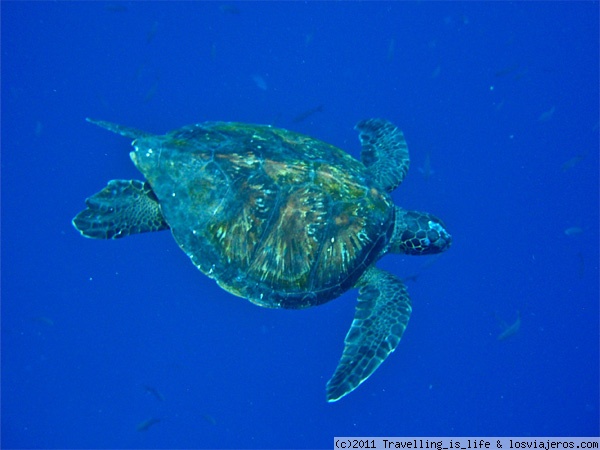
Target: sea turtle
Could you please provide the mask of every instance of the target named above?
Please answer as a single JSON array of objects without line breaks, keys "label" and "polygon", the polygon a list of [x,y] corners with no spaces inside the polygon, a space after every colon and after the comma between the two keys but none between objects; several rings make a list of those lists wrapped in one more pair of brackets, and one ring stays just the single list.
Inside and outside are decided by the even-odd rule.
[{"label": "sea turtle", "polygon": [[94,124],[134,140],[131,159],[146,180],[113,180],[102,190],[86,200],[87,208],[73,219],[74,226],[83,236],[99,239],[114,239],[137,233],[170,229],[177,243],[199,269],[227,291],[264,307],[298,309],[324,304],[352,288],[359,288],[355,317],[345,340],[343,355],[327,387],[327,401],[336,401],[351,392],[367,379],[397,346],[406,327],[412,309],[406,287],[400,279],[374,266],[387,252],[420,255],[442,252],[451,245],[451,237],[440,219],[427,213],[405,210],[393,204],[390,194],[402,181],[409,167],[409,154],[403,133],[390,122],[380,119],[363,120],[356,126],[362,146],[361,162],[334,146],[302,134],[269,126],[224,122],[206,122],[180,128],[165,135],[155,135],[108,122],[87,119]]}]

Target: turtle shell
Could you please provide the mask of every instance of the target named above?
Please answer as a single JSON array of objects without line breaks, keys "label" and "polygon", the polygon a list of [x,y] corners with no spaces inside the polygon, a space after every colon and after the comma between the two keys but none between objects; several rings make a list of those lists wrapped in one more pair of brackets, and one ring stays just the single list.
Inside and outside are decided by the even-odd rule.
[{"label": "turtle shell", "polygon": [[388,193],[374,182],[363,164],[336,147],[304,135],[273,127],[221,122],[208,122],[182,128],[162,136],[143,136],[133,142],[132,160],[150,184],[159,201],[162,212],[179,246],[202,272],[214,279],[227,291],[265,307],[305,308],[331,300],[353,286],[365,269],[381,255],[392,234],[394,209]]}]

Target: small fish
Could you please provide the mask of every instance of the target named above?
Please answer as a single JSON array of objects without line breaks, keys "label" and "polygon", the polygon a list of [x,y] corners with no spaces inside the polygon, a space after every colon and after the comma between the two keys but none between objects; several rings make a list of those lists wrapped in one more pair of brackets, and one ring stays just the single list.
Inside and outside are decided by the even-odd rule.
[{"label": "small fish", "polygon": [[124,5],[120,3],[109,3],[104,6],[104,10],[114,13],[120,13],[127,12],[128,8]]},{"label": "small fish", "polygon": [[388,62],[392,62],[394,58],[395,52],[395,40],[396,39],[392,38],[389,43],[388,47],[387,56],[387,60]]},{"label": "small fish", "polygon": [[522,79],[528,74],[529,70],[528,68],[524,67],[522,68],[520,68],[514,76],[514,80],[517,81]]},{"label": "small fish", "polygon": [[305,36],[304,42],[305,46],[306,46],[310,45],[313,40],[314,36],[314,34],[312,31]]},{"label": "small fish", "polygon": [[298,123],[302,122],[308,118],[309,117],[318,112],[323,112],[324,108],[322,104],[318,106],[305,111],[301,113],[292,119],[293,124],[294,123]]},{"label": "small fish", "polygon": [[504,340],[512,336],[518,332],[520,328],[521,324],[521,316],[519,311],[517,311],[517,318],[514,323],[508,326],[502,320],[501,323],[505,329],[498,335],[497,340],[499,341]]},{"label": "small fish", "polygon": [[584,159],[587,155],[588,154],[581,154],[575,156],[571,158],[563,164],[562,163],[561,170],[564,172],[568,171],[574,167]]},{"label": "small fish", "polygon": [[430,179],[434,172],[431,167],[430,157],[429,153],[427,153],[422,167],[419,170],[426,182]]},{"label": "small fish", "polygon": [[573,226],[575,227],[570,227],[564,230],[564,234],[568,236],[576,236],[581,235],[584,231],[581,227]]},{"label": "small fish", "polygon": [[219,6],[219,8],[222,13],[227,14],[234,15],[238,15],[240,14],[240,10],[236,6],[229,4],[224,4]]},{"label": "small fish", "polygon": [[145,95],[143,101],[146,103],[150,102],[154,97],[157,91],[159,86],[159,82],[157,78],[154,82],[149,89]]},{"label": "small fish", "polygon": [[146,431],[151,427],[161,421],[161,419],[157,418],[151,418],[139,423],[136,428],[138,432],[141,432]]},{"label": "small fish", "polygon": [[263,77],[260,75],[256,74],[252,76],[252,79],[257,87],[262,90],[267,90],[268,88],[267,84]]},{"label": "small fish", "polygon": [[424,270],[427,269],[435,264],[442,255],[443,254],[435,254],[437,255],[428,256],[426,260],[420,265],[420,270]]},{"label": "small fish", "polygon": [[520,65],[518,64],[513,64],[515,65],[508,66],[498,70],[493,74],[497,77],[502,77],[516,73],[520,67]]},{"label": "small fish", "polygon": [[203,414],[202,413],[202,418],[211,425],[216,425],[217,423],[216,419],[211,415],[207,413]]},{"label": "small fish", "polygon": [[419,273],[415,273],[415,274],[410,275],[403,277],[402,276],[402,281],[405,282],[411,281],[412,282],[416,282],[418,278],[420,275]]},{"label": "small fish", "polygon": [[552,118],[554,114],[556,109],[555,106],[552,106],[549,110],[542,113],[538,118],[538,122],[544,122],[548,121]]},{"label": "small fish", "polygon": [[134,74],[134,80],[140,80],[142,76],[146,70],[146,62],[145,64],[144,62],[137,66],[137,67]]},{"label": "small fish", "polygon": [[163,395],[155,388],[151,386],[147,385],[143,385],[142,387],[146,393],[151,394],[157,399],[160,401],[164,401],[165,399]]},{"label": "small fish", "polygon": [[146,41],[147,44],[150,44],[153,40],[158,30],[159,23],[156,20],[147,34]]},{"label": "small fish", "polygon": [[32,319],[35,320],[33,321],[49,326],[54,326],[54,321],[50,318],[46,316],[38,316]]},{"label": "small fish", "polygon": [[38,121],[36,121],[36,124],[34,132],[35,137],[40,137],[43,131],[43,126],[42,122]]}]

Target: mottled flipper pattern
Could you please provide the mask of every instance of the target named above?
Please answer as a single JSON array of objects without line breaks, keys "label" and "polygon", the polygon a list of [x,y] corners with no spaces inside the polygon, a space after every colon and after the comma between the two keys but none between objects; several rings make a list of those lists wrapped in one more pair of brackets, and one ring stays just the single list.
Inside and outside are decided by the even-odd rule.
[{"label": "mottled flipper pattern", "polygon": [[360,288],[358,302],[354,319],[345,340],[345,346],[342,357],[333,376],[327,385],[327,400],[331,402],[336,401],[354,390],[369,377],[398,345],[406,327],[412,310],[408,293],[405,286],[401,280],[389,273],[372,266],[362,276],[356,285]]},{"label": "mottled flipper pattern", "polygon": [[169,228],[162,215],[159,204],[149,184],[138,180],[111,180],[106,187],[86,200],[87,209],[79,213],[73,220],[73,225],[85,237],[97,239],[115,239],[138,233],[165,230]]},{"label": "mottled flipper pattern", "polygon": [[390,122],[382,119],[368,119],[358,123],[355,128],[359,133],[359,137],[362,146],[361,159],[365,166],[371,169],[373,176],[381,187],[390,192],[401,184],[409,168],[409,154],[407,145],[402,131]]}]

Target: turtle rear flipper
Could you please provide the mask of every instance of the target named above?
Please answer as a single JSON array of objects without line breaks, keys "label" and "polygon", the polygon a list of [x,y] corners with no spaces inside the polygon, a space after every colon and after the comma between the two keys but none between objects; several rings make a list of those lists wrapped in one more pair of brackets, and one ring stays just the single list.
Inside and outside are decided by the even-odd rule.
[{"label": "turtle rear flipper", "polygon": [[407,173],[410,163],[408,148],[402,131],[389,121],[382,119],[368,119],[358,123],[355,128],[359,133],[359,137],[362,146],[361,159],[364,165],[372,170],[372,175],[381,187],[390,192],[400,185]]},{"label": "turtle rear flipper", "polygon": [[412,310],[408,293],[404,284],[400,279],[389,273],[372,266],[362,276],[356,285],[360,288],[358,302],[353,322],[345,340],[345,346],[342,357],[331,379],[327,384],[327,401],[335,402],[355,389],[370,376],[398,345],[406,327]]},{"label": "turtle rear flipper", "polygon": [[87,209],[79,213],[72,221],[75,228],[85,237],[97,239],[115,239],[138,233],[170,229],[161,212],[159,204],[155,195],[148,183],[136,180],[111,180],[106,187],[86,200]]}]

